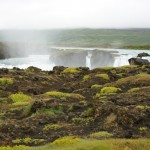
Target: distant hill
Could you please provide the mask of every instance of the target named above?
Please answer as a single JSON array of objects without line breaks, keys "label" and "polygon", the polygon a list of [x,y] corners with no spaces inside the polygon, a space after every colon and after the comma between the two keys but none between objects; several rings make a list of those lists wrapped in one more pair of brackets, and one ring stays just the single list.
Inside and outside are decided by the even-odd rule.
[{"label": "distant hill", "polygon": [[60,30],[62,29],[48,30],[43,30],[33,31],[29,30],[19,31],[21,30],[15,31],[10,30],[0,31],[0,41],[4,40],[15,41],[13,40],[35,41],[39,42],[39,41],[43,42],[47,41],[50,45],[55,46],[65,46],[86,47],[105,47],[122,48],[143,49],[150,49],[150,29],[90,29],[87,28],[83,29],[66,29]]}]

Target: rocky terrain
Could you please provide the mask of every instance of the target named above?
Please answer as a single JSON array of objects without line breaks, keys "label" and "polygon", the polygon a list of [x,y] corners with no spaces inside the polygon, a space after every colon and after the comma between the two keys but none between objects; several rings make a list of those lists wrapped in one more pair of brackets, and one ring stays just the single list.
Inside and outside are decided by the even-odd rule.
[{"label": "rocky terrain", "polygon": [[53,67],[53,71],[43,71],[34,67],[30,67],[24,70],[18,68],[8,69],[0,69],[0,146],[13,145],[18,145],[22,144],[27,145],[43,145],[52,142],[61,137],[68,136],[89,137],[98,138],[98,139],[110,137],[115,138],[139,138],[150,137],[150,65],[137,66],[132,65],[130,66],[126,66],[115,68],[108,67],[102,68],[98,68],[91,70],[85,67],[73,68],[68,68],[60,66]]}]

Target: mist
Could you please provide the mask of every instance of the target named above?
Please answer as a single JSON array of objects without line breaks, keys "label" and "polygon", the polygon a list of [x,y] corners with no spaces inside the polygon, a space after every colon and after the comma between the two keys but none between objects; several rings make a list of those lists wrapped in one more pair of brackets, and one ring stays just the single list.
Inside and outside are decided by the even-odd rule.
[{"label": "mist", "polygon": [[150,0],[20,0],[0,0],[0,29],[42,29],[65,28],[122,28],[150,28],[150,10],[149,8],[150,4]]}]

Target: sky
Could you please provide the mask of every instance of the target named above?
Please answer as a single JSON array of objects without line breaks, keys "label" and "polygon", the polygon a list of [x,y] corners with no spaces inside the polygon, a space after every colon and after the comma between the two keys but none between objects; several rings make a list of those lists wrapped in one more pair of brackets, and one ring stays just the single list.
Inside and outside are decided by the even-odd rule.
[{"label": "sky", "polygon": [[150,28],[150,0],[0,0],[0,29],[44,29],[65,28]]}]

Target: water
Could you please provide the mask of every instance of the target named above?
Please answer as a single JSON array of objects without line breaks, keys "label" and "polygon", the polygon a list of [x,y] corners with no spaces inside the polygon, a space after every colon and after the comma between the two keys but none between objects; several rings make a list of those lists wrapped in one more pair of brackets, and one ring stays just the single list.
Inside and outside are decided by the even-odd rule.
[{"label": "water", "polygon": [[[52,70],[52,69],[55,65],[54,63],[50,61],[49,56],[50,55],[29,55],[28,57],[16,58],[12,58],[0,60],[0,68],[7,68],[12,69],[13,67],[17,67],[23,69],[24,69],[30,66],[34,66],[42,69],[43,70]],[[143,52],[150,53],[150,51],[146,50],[135,50],[117,49],[104,49],[107,51],[111,51],[113,53],[114,50],[114,63],[111,65],[114,67],[122,66],[127,65],[129,65],[128,60],[129,58],[136,57],[138,54]],[[91,68],[91,63],[90,59],[92,55],[91,54],[89,51],[86,57],[86,66],[90,68]],[[80,48],[78,49],[87,50],[91,50],[91,51],[95,49],[95,48]],[[72,48],[61,48],[59,49],[63,49],[67,50]],[[150,62],[150,57],[146,57],[145,59],[148,59]],[[74,49],[73,47],[72,49]],[[104,50],[103,48],[102,50]]]},{"label": "water", "polygon": [[91,70],[91,57],[92,55],[89,51],[88,54],[86,57],[86,67],[89,67]]},{"label": "water", "polygon": [[12,58],[0,60],[0,68],[7,68],[12,69],[13,67],[17,67],[23,69],[24,69],[30,66],[34,66],[42,69],[43,70],[52,70],[53,66],[54,66],[56,65],[52,63],[49,58],[49,55],[29,55],[31,56],[20,58]]}]

